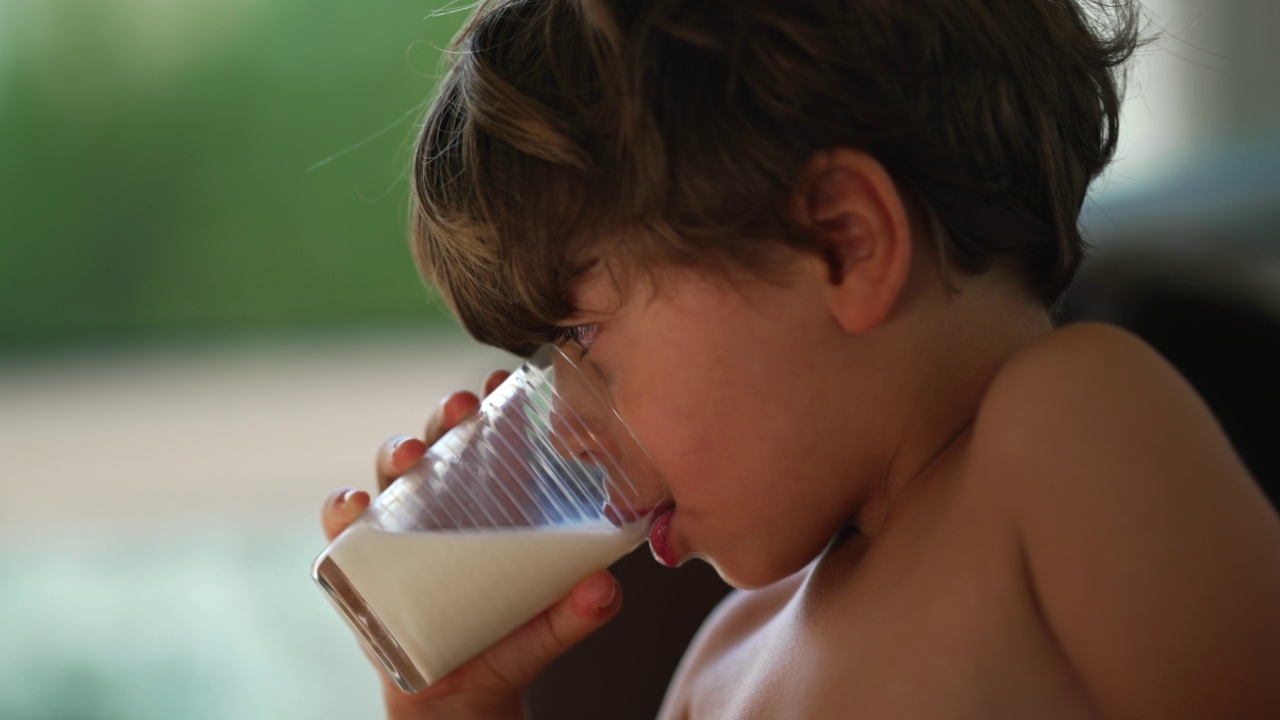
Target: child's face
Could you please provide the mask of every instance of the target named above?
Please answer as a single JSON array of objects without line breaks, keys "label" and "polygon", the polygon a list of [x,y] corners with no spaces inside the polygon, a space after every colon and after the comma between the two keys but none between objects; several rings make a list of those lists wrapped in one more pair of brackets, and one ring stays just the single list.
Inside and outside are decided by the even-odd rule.
[{"label": "child's face", "polygon": [[712,562],[726,580],[738,586],[757,587],[781,579],[808,563],[850,516],[856,493],[846,479],[859,450],[849,447],[848,400],[834,386],[848,384],[835,348],[841,334],[827,311],[820,279],[827,275],[823,262],[788,250],[789,274],[786,284],[771,285],[754,278],[727,279],[691,270],[665,271],[658,285],[636,281],[621,299],[604,271],[588,277],[577,294],[578,313],[572,318],[588,351],[585,360],[593,364],[607,382],[612,401],[666,478],[676,505],[670,528],[670,547],[680,560],[699,555]]}]

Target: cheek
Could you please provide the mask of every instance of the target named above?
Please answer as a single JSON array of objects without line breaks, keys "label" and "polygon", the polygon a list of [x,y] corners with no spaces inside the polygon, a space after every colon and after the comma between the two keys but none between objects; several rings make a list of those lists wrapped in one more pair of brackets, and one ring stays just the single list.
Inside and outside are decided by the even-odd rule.
[{"label": "cheek", "polygon": [[617,408],[654,462],[677,502],[691,510],[697,507],[712,510],[719,505],[726,491],[720,480],[733,465],[733,444],[715,405],[698,396],[666,384],[631,397],[622,392],[617,398]]},{"label": "cheek", "polygon": [[716,439],[712,434],[712,425],[707,417],[700,415],[700,408],[695,404],[653,402],[635,406],[633,411],[625,416],[636,435],[676,493],[692,489],[692,483],[701,477],[703,483],[711,479],[710,473],[721,459],[716,456]]},{"label": "cheek", "polygon": [[614,405],[672,485],[672,490],[692,502],[695,498],[726,501],[735,489],[760,490],[762,483],[774,482],[795,454],[788,451],[788,435],[804,424],[797,421],[794,395],[787,397],[776,377],[753,366],[727,362],[698,367],[682,362],[660,367],[652,363],[628,369],[625,382],[614,387]]},{"label": "cheek", "polygon": [[684,510],[688,529],[707,542],[720,535],[736,536],[744,532],[738,525],[759,526],[762,514],[767,514],[780,486],[786,480],[762,465],[770,460],[770,448],[754,436],[755,423],[740,413],[723,415],[718,412],[707,412],[705,404],[639,416],[635,431],[660,471],[679,507]]}]

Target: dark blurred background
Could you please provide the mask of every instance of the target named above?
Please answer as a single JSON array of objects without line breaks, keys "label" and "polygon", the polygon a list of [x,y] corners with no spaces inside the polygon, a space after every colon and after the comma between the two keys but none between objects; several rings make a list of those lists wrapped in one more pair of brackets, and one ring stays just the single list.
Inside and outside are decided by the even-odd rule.
[{"label": "dark blurred background", "polygon": [[[7,719],[364,717],[377,715],[376,679],[342,623],[306,575],[322,543],[314,516],[326,492],[344,486],[369,487],[372,450],[389,435],[415,431],[445,391],[476,386],[487,371],[513,359],[466,342],[415,275],[404,238],[409,140],[439,71],[440,52],[467,14],[432,2],[341,3],[334,0],[0,0],[0,716]],[[1130,86],[1119,162],[1095,188],[1085,219],[1097,251],[1065,304],[1067,318],[1101,318],[1134,328],[1178,364],[1211,403],[1260,480],[1276,478],[1280,242],[1274,230],[1280,204],[1280,54],[1274,39],[1280,8],[1274,0],[1153,0],[1146,5],[1163,38],[1140,54]],[[704,566],[681,570],[680,582],[647,599],[640,589],[664,582],[650,561],[638,554],[622,565],[629,605],[621,620],[590,643],[632,648],[606,673],[589,652],[565,658],[533,695],[537,709],[551,717],[650,717],[681,645],[721,590]]]}]

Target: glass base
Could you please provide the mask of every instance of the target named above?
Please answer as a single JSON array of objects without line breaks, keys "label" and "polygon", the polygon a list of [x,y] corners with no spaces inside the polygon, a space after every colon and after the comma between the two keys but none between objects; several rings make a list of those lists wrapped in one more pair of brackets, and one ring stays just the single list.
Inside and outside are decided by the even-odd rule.
[{"label": "glass base", "polygon": [[391,636],[382,622],[352,585],[338,565],[326,554],[315,563],[312,572],[313,579],[325,590],[355,630],[363,643],[401,690],[411,694],[425,689],[429,684],[395,640]]}]

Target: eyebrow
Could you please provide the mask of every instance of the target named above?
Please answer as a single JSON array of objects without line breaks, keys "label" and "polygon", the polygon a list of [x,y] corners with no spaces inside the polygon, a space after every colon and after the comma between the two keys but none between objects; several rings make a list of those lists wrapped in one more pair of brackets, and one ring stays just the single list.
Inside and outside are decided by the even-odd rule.
[{"label": "eyebrow", "polygon": [[[609,289],[589,294],[590,299],[602,302],[590,303],[591,307],[584,307],[584,288],[590,283],[586,281],[598,279],[589,276],[605,268],[605,264],[598,256],[575,267],[570,274],[572,281],[571,293],[572,299],[572,311],[555,324],[562,326],[581,324],[584,315],[607,315],[616,311],[623,304],[615,281],[609,284]],[[607,281],[607,278],[598,278],[602,281]]]},{"label": "eyebrow", "polygon": [[601,263],[598,257],[593,257],[588,260],[572,268],[569,273],[569,277],[574,280],[578,280],[591,271]]}]

